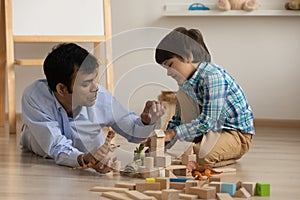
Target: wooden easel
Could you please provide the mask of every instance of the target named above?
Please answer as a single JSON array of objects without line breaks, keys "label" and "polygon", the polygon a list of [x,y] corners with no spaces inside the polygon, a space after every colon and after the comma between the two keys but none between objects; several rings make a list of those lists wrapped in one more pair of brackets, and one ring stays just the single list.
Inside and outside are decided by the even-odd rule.
[{"label": "wooden easel", "polygon": [[[105,42],[105,60],[99,62],[106,65],[106,86],[109,91],[113,93],[113,72],[111,48],[111,42],[108,42],[111,37],[111,13],[110,0],[98,0],[103,2],[104,26],[104,35],[82,35],[78,36],[66,35],[61,36],[59,35],[14,35],[13,31],[12,0],[1,0],[1,28],[0,34],[1,42],[5,41],[3,46],[1,43],[0,52],[0,79],[1,83],[0,90],[0,98],[1,96],[0,105],[0,125],[4,125],[5,121],[5,73],[7,76],[7,92],[9,131],[11,133],[16,133],[16,110],[15,87],[15,65],[24,66],[35,66],[33,65],[41,66],[43,62],[43,59],[15,59],[14,50],[14,44],[17,43],[61,42],[74,42],[93,43],[95,48],[94,53],[99,59],[100,52],[100,48],[96,48],[101,43]],[[6,60],[6,63],[2,62]]]}]

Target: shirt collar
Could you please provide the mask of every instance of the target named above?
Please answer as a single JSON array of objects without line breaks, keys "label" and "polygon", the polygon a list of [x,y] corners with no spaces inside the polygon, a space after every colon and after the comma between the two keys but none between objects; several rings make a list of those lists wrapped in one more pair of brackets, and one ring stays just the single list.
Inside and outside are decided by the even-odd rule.
[{"label": "shirt collar", "polygon": [[191,78],[187,80],[191,85],[196,85],[199,79],[199,75],[207,65],[207,62],[203,62],[201,63],[200,63],[198,67],[194,73],[191,77]]}]

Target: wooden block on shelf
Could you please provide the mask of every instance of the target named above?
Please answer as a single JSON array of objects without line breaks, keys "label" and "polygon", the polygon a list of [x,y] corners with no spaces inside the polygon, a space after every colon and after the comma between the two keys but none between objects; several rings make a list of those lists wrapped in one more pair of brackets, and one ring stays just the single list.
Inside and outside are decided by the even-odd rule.
[{"label": "wooden block on shelf", "polygon": [[136,184],[135,183],[123,182],[117,182],[115,185],[116,188],[128,188],[130,190],[135,190]]},{"label": "wooden block on shelf", "polygon": [[136,190],[140,192],[142,192],[148,190],[160,190],[160,184],[159,182],[151,183],[142,182],[140,183],[136,183]]},{"label": "wooden block on shelf", "polygon": [[108,192],[113,191],[111,192],[126,193],[124,192],[130,190],[127,188],[122,188],[110,187],[98,186],[94,186],[96,187],[92,187],[90,190],[90,191],[97,192]]},{"label": "wooden block on shelf", "polygon": [[217,193],[216,196],[217,196],[217,200],[234,200],[231,196],[230,194],[226,193]]},{"label": "wooden block on shelf", "polygon": [[162,200],[172,200],[179,199],[179,195],[180,191],[179,190],[171,189],[165,189],[163,190],[162,191]]}]

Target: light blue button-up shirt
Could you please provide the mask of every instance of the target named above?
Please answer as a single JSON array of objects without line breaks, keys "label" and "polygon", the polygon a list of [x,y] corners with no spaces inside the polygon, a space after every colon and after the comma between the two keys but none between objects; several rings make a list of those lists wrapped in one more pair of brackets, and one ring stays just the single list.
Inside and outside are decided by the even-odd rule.
[{"label": "light blue button-up shirt", "polygon": [[20,142],[22,147],[32,151],[40,156],[53,158],[57,164],[69,166],[73,167],[78,166],[77,159],[78,155],[90,151],[94,148],[103,144],[105,139],[101,130],[102,127],[111,126],[116,132],[124,137],[130,142],[139,142],[147,138],[154,129],[156,124],[148,125],[144,125],[139,116],[123,107],[120,102],[115,99],[106,89],[99,85],[96,103],[90,107],[83,107],[78,115],[73,118],[68,117],[66,111],[57,100],[52,92],[49,88],[46,80],[38,80],[25,89],[22,99],[22,118],[24,123]]}]

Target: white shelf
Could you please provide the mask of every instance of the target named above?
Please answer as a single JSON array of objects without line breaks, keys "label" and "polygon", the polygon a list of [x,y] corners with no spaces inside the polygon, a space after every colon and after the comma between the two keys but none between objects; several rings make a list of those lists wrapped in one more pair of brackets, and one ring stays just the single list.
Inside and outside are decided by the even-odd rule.
[{"label": "white shelf", "polygon": [[181,16],[217,16],[223,17],[228,16],[237,16],[241,17],[246,16],[300,16],[300,11],[289,10],[281,9],[281,5],[265,5],[263,8],[261,5],[260,9],[255,10],[251,11],[237,10],[222,11],[217,8],[215,4],[209,5],[205,5],[210,8],[210,10],[196,11],[190,11],[188,10],[189,4],[168,4],[164,6],[163,16],[168,16],[172,17]]}]

